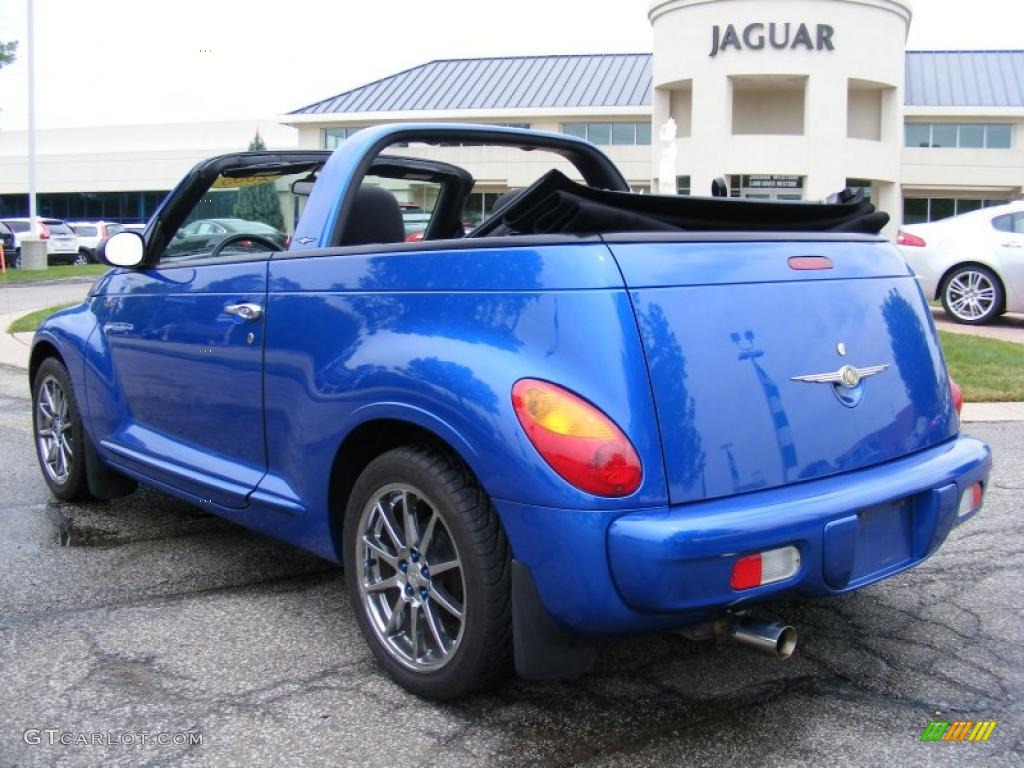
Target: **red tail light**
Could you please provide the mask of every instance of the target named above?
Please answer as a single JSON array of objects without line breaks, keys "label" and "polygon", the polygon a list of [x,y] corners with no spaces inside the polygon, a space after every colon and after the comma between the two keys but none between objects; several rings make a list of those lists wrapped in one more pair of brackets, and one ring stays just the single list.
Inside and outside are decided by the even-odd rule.
[{"label": "red tail light", "polygon": [[44,240],[49,239],[50,233],[48,228],[45,223],[40,222],[40,239]]},{"label": "red tail light", "polygon": [[523,379],[515,384],[512,391],[512,402],[518,418],[530,441],[545,460],[562,478],[579,489],[595,495],[617,497],[629,495],[639,487],[642,476],[642,467],[638,455],[629,440],[607,416],[595,407],[562,387],[541,380]]},{"label": "red tail light", "polygon": [[424,235],[424,231],[412,233],[405,238],[405,242],[413,243],[414,242],[419,242],[423,241]]},{"label": "red tail light", "polygon": [[107,237],[107,228],[105,224],[99,224],[98,226],[100,239],[103,239]]},{"label": "red tail light", "polygon": [[901,230],[898,233],[896,241],[898,245],[917,247],[925,247],[927,244],[925,240],[919,237]]},{"label": "red tail light", "polygon": [[949,380],[953,403],[956,411],[959,417],[962,410],[964,400],[961,388],[957,384],[950,376]]},{"label": "red tail light", "polygon": [[286,235],[284,246],[284,250],[288,250],[290,247],[292,242],[292,238],[291,235]]}]

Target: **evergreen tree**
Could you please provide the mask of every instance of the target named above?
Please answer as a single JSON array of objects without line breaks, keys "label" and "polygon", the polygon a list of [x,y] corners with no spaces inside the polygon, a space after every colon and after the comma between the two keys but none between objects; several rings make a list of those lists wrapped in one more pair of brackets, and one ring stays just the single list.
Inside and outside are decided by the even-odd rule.
[{"label": "evergreen tree", "polygon": [[0,69],[7,65],[12,64],[16,58],[16,52],[18,45],[18,41],[4,42],[0,40]]},{"label": "evergreen tree", "polygon": [[[284,221],[274,181],[263,182],[240,187],[234,207],[234,216],[245,220],[263,222],[273,227],[279,231],[284,231]],[[258,132],[248,146],[250,151],[262,150],[266,148]]]}]

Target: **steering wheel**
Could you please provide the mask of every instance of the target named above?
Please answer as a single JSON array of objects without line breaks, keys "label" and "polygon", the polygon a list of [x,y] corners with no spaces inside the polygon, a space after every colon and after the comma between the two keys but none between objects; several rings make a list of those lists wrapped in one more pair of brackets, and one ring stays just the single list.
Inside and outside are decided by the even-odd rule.
[{"label": "steering wheel", "polygon": [[248,240],[265,246],[274,252],[281,250],[281,246],[264,236],[238,233],[230,235],[222,240],[215,246],[210,255],[211,258],[218,257],[225,248],[231,243],[238,241]]}]

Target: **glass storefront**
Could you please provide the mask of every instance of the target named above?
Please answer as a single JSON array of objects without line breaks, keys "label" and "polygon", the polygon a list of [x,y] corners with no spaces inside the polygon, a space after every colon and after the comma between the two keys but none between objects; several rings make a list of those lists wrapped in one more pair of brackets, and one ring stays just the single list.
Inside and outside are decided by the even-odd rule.
[{"label": "glass storefront", "polygon": [[[38,216],[75,221],[80,220],[102,220],[126,223],[146,223],[169,192],[165,191],[130,191],[120,192],[41,193],[37,195]],[[24,194],[0,195],[0,217],[23,217],[28,215],[28,195]]]}]

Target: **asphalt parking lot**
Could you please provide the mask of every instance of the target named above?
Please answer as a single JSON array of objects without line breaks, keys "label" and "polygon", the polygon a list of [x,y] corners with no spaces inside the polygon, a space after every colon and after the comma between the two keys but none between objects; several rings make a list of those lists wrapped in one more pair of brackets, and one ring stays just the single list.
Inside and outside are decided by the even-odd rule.
[{"label": "asphalt parking lot", "polygon": [[[780,605],[775,614],[797,624],[802,644],[789,662],[777,662],[739,648],[696,643],[671,635],[606,643],[597,670],[579,681],[551,684],[514,681],[495,693],[440,706],[410,697],[377,670],[344,598],[340,571],[327,563],[218,520],[158,493],[145,491],[115,503],[73,507],[52,501],[38,473],[30,441],[28,389],[23,372],[0,367],[0,442],[4,489],[0,502],[0,765],[426,766],[514,765],[661,766],[1021,765],[1024,674],[1021,495],[1024,490],[1024,423],[971,425],[970,431],[992,442],[997,464],[983,514],[955,532],[940,553],[917,569],[847,598]],[[930,720],[996,720],[998,724],[986,743],[920,742]],[[202,734],[202,744],[59,744],[61,734],[178,734]]]}]

